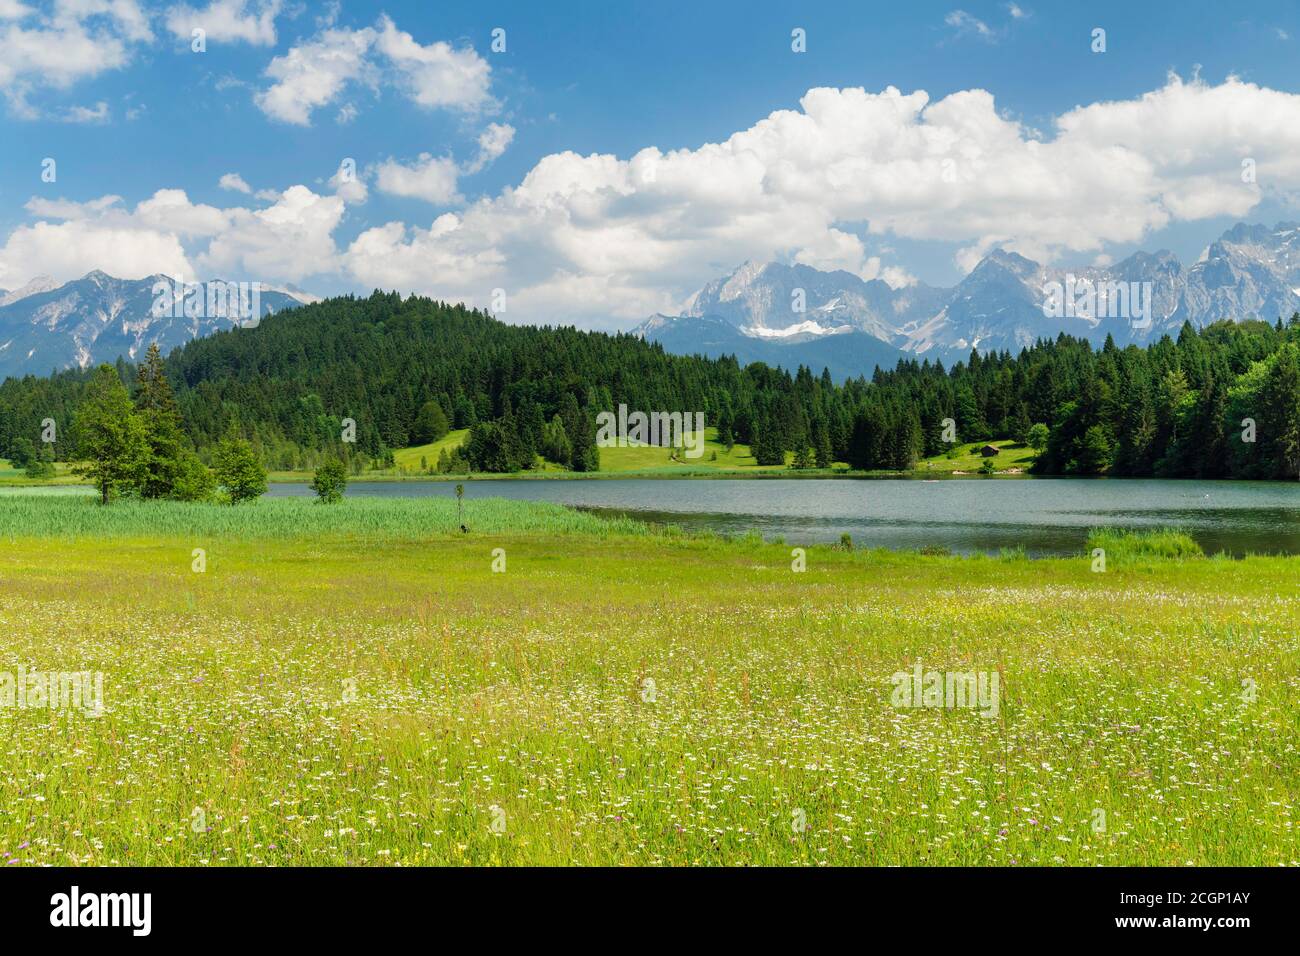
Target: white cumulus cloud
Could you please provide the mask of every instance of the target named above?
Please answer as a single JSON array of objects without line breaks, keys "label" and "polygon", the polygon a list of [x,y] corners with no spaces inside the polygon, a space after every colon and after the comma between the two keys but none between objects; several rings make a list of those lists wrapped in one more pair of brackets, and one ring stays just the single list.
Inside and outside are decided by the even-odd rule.
[{"label": "white cumulus cloud", "polygon": [[1003,115],[989,92],[969,89],[932,103],[925,92],[813,89],[804,96],[798,110],[780,110],[722,142],[668,152],[649,147],[624,160],[611,155],[562,153],[545,156],[518,185],[423,228],[392,222],[363,232],[343,254],[348,271],[363,287],[385,286],[485,304],[493,287],[510,291],[513,314],[533,320],[578,316],[622,320],[673,308],[698,285],[748,259],[781,258],[906,284],[912,279],[900,266],[868,253],[871,236],[965,243],[958,262],[967,267],[999,245],[1045,261],[1070,253],[1097,254],[1106,243],[1132,243],[1174,221],[1245,215],[1260,201],[1261,187],[1240,181],[1241,158],[1255,159],[1259,181],[1281,189],[1300,189],[1300,97],[1230,78],[1217,86],[1171,77],[1164,87],[1131,100],[1091,104],[1060,115],[1048,137]]},{"label": "white cumulus cloud", "polygon": [[[11,113],[23,119],[36,119],[43,111],[31,103],[31,95],[44,88],[62,89],[127,65],[136,46],[154,39],[147,17],[135,0],[59,0],[40,8],[11,0],[0,0],[0,93],[7,99]],[[53,118],[75,122],[102,121],[94,109],[81,114],[84,107],[75,107]]]},{"label": "white cumulus cloud", "polygon": [[32,14],[35,10],[18,0],[0,0],[0,20],[15,20],[22,19]]},{"label": "white cumulus cloud", "polygon": [[237,173],[228,173],[221,176],[218,183],[220,188],[224,190],[238,192],[251,195],[253,191],[250,185]]},{"label": "white cumulus cloud", "polygon": [[459,176],[478,172],[501,156],[512,141],[515,130],[509,125],[492,123],[478,136],[478,153],[470,162],[459,164],[449,156],[435,157],[428,153],[422,153],[414,163],[404,164],[391,158],[379,164],[375,171],[377,188],[382,192],[402,197],[416,198],[438,205],[453,205],[463,201],[458,189]]},{"label": "white cumulus cloud", "polygon": [[380,19],[377,49],[393,66],[401,78],[401,84],[413,101],[424,107],[471,111],[477,111],[493,104],[489,94],[490,70],[488,63],[471,48],[455,49],[442,40],[423,47],[408,33],[399,30],[388,16]]},{"label": "white cumulus cloud", "polygon": [[310,125],[312,111],[331,103],[350,82],[372,76],[373,70],[366,58],[374,37],[374,31],[367,29],[359,31],[335,29],[325,31],[313,40],[293,47],[284,55],[273,59],[265,74],[276,81],[271,87],[254,95],[256,105],[271,118],[296,125]]},{"label": "white cumulus cloud", "polygon": [[[313,111],[334,102],[350,84],[358,82],[377,90],[382,86],[393,86],[411,101],[425,108],[477,113],[497,106],[489,91],[492,70],[486,61],[469,46],[458,50],[442,40],[423,46],[410,35],[398,29],[390,18],[382,16],[376,26],[360,29],[332,28],[290,48],[287,53],[272,60],[265,73],[274,84],[254,95],[256,104],[272,119],[299,125],[310,125]],[[336,118],[345,123],[357,114],[355,104],[343,104]]]},{"label": "white cumulus cloud", "polygon": [[416,198],[435,204],[444,205],[460,202],[457,184],[460,169],[451,157],[436,157],[424,152],[412,165],[404,165],[391,159],[379,164],[376,173],[376,185],[380,191],[401,197]]},{"label": "white cumulus cloud", "polygon": [[12,287],[42,273],[64,282],[98,269],[122,278],[139,278],[160,273],[195,279],[220,277],[233,280],[292,281],[338,270],[333,234],[343,216],[344,200],[336,196],[322,196],[299,184],[281,192],[271,206],[257,210],[241,207],[220,208],[192,202],[182,189],[162,189],[130,209],[118,196],[108,196],[82,203],[64,200],[32,199],[25,208],[39,221],[14,229],[0,248],[0,286]]},{"label": "white cumulus cloud", "polygon": [[333,191],[348,204],[355,204],[364,203],[368,197],[368,187],[356,169],[354,164],[350,165],[343,163],[328,182]]},{"label": "white cumulus cloud", "polygon": [[507,124],[490,123],[478,137],[479,152],[476,158],[465,167],[465,172],[470,173],[477,172],[493,162],[503,154],[513,140],[515,132],[514,127]]},{"label": "white cumulus cloud", "polygon": [[[300,185],[271,196],[267,209],[221,208],[192,203],[180,190],[161,190],[131,209],[115,196],[84,203],[34,199],[27,208],[32,221],[13,230],[0,248],[0,286],[13,287],[42,272],[78,275],[95,268],[135,275],[158,272],[180,260],[215,275],[286,282],[317,274],[364,289],[381,287],[486,305],[497,288],[507,290],[509,319],[623,327],[655,311],[674,312],[697,287],[747,260],[800,262],[903,285],[915,280],[888,251],[894,238],[954,244],[963,267],[999,246],[1041,261],[1108,255],[1112,244],[1136,243],[1172,223],[1251,214],[1268,190],[1282,197],[1300,192],[1300,96],[1230,78],[1218,84],[1172,78],[1140,97],[1076,106],[1037,131],[1011,118],[986,90],[964,90],[934,101],[922,90],[809,89],[795,109],[780,109],[717,142],[667,151],[649,146],[629,156],[561,152],[541,157],[519,182],[473,202],[460,201],[457,176],[502,150],[512,137],[505,125],[483,129],[476,157],[460,167],[449,157],[427,153],[412,161],[389,160],[369,172],[373,188],[456,208],[420,221],[388,221],[366,229],[340,249],[334,238],[348,204],[366,200],[362,176],[334,174],[324,195]],[[1250,160],[1256,177],[1243,183],[1244,161]]]},{"label": "white cumulus cloud", "polygon": [[202,29],[207,40],[218,42],[243,42],[258,46],[274,46],[277,40],[275,21],[282,8],[282,0],[262,0],[258,3],[247,0],[213,0],[206,7],[197,9],[184,3],[168,9],[166,19],[166,26],[176,37],[189,41],[195,29]]}]

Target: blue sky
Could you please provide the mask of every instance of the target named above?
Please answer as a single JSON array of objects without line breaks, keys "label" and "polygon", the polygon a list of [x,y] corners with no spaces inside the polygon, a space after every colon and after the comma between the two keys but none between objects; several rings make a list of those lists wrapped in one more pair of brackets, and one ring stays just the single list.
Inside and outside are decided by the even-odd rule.
[{"label": "blue sky", "polygon": [[[1300,172],[1287,156],[1300,123],[1300,17],[1293,4],[1256,3],[1237,11],[1221,4],[910,3],[307,3],[222,0],[181,5],[130,0],[0,0],[0,287],[15,287],[37,273],[178,271],[289,283],[322,293],[385,286],[484,303],[499,289],[513,302],[502,317],[519,321],[570,319],[586,326],[627,327],[639,314],[676,305],[697,285],[752,258],[777,258],[902,282],[954,283],[987,250],[1001,244],[1042,260],[1080,264],[1166,246],[1188,261],[1232,222],[1295,218]],[[357,55],[336,87],[322,94],[312,72],[345,47]],[[808,118],[778,122],[716,156],[712,148],[784,111]],[[336,173],[343,158],[355,160],[364,193],[344,198]],[[1069,144],[1061,138],[1060,117],[1094,106]],[[892,100],[876,99],[897,89],[907,114],[894,124]],[[207,28],[206,52],[190,50],[193,26]],[[628,161],[656,149],[655,175]],[[1256,162],[1257,182],[1241,183],[1241,160]],[[806,53],[791,51],[793,28],[806,30]],[[1106,52],[1093,52],[1093,28],[1105,28]],[[44,159],[57,161],[56,181],[41,181]],[[810,108],[804,97],[820,88],[835,92]],[[495,28],[505,29],[505,51],[491,50]],[[1058,144],[1047,159],[1033,141]]]}]

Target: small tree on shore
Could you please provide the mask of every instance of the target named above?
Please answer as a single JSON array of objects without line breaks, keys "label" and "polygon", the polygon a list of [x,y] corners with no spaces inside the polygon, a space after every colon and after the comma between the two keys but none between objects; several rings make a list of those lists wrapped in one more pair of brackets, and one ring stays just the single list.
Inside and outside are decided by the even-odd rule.
[{"label": "small tree on shore", "polygon": [[253,500],[267,491],[267,475],[248,442],[241,438],[227,437],[222,441],[217,450],[214,462],[217,482],[225,490],[232,506],[244,501]]},{"label": "small tree on shore", "polygon": [[320,502],[327,504],[337,503],[343,499],[343,494],[347,484],[346,471],[342,462],[334,458],[327,458],[316,470],[311,486],[316,493]]},{"label": "small tree on shore", "polygon": [[1036,423],[1029,428],[1026,438],[1026,443],[1037,452],[1042,452],[1047,446],[1050,434],[1047,426],[1042,423]]},{"label": "small tree on shore", "polygon": [[53,454],[48,445],[46,445],[30,459],[26,467],[26,476],[31,479],[49,479],[55,477],[56,473]]}]

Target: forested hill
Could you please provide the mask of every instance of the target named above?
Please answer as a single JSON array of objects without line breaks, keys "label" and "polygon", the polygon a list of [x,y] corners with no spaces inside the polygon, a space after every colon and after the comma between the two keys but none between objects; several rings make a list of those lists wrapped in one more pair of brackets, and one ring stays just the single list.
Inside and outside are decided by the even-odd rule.
[{"label": "forested hill", "polygon": [[[341,297],[268,317],[253,329],[233,329],[189,342],[169,355],[165,366],[189,436],[202,452],[232,429],[251,439],[269,465],[288,464],[300,453],[337,446],[345,417],[356,421],[356,449],[372,456],[424,440],[416,420],[430,401],[437,404],[452,428],[464,428],[506,417],[538,427],[567,410],[593,421],[596,411],[621,401],[635,408],[703,410],[714,420],[715,396],[743,398],[753,390],[736,363],[673,356],[637,337],[508,325],[476,311],[416,297],[376,293],[367,298]],[[29,377],[0,384],[0,455],[19,434],[36,438],[43,418],[70,423],[90,372],[73,370],[42,379]],[[75,436],[69,428],[59,455],[75,456]],[[134,368],[119,360],[119,371],[128,387],[134,382]]]},{"label": "forested hill", "polygon": [[[449,427],[474,429],[467,451],[476,469],[509,470],[531,467],[540,455],[580,471],[596,468],[595,415],[623,404],[646,411],[702,411],[722,437],[751,445],[760,463],[780,463],[793,450],[808,464],[846,461],[858,468],[908,468],[921,456],[943,453],[945,418],[954,420],[957,441],[1026,437],[1035,423],[1046,425],[1049,437],[1038,467],[1048,473],[1295,478],[1300,472],[1300,315],[1285,323],[1219,323],[1199,331],[1185,325],[1176,341],[1166,337],[1147,349],[1102,347],[1064,336],[1011,355],[973,356],[950,370],[927,362],[903,361],[893,370],[835,386],[827,373],[670,355],[634,336],[505,325],[481,313],[423,298],[376,293],[367,298],[342,297],[271,316],[254,329],[235,329],[191,342],[168,357],[166,367],[187,432],[202,456],[230,431],[243,434],[270,467],[302,466],[339,451],[343,419],[356,421],[356,450],[380,458],[391,449],[426,442]],[[8,380],[0,386],[0,454],[24,438],[36,441],[46,417],[60,423],[58,457],[76,458],[75,414],[89,371]],[[1243,441],[1243,419],[1252,419],[1254,441]],[[134,368],[120,364],[123,382],[134,383]]]}]

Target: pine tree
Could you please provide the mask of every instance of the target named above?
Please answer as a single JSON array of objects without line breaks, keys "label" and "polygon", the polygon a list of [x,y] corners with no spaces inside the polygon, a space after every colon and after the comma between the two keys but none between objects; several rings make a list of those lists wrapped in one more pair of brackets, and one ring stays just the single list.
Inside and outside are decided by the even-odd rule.
[{"label": "pine tree", "polygon": [[872,470],[885,467],[886,463],[881,451],[885,433],[885,422],[881,410],[871,404],[861,409],[855,417],[847,457],[852,468],[860,470]]},{"label": "pine tree", "polygon": [[817,417],[813,427],[813,440],[815,451],[815,463],[817,468],[824,469],[832,468],[833,462],[833,455],[829,428],[824,417]]},{"label": "pine tree", "polygon": [[600,463],[600,452],[596,442],[595,418],[596,412],[590,403],[582,409],[580,420],[581,429],[578,433],[580,440],[575,442],[575,453],[578,457],[577,469],[586,473],[594,473],[599,471]]},{"label": "pine tree", "polygon": [[756,424],[751,439],[751,452],[759,466],[785,465],[785,447],[781,439],[778,427],[773,417],[768,414]]},{"label": "pine tree", "polygon": [[732,421],[732,417],[729,412],[724,412],[718,421],[717,432],[717,441],[726,448],[729,453],[734,446],[735,442]]},{"label": "pine tree", "polygon": [[498,431],[501,444],[501,454],[505,467],[500,470],[512,472],[526,469],[532,467],[532,456],[528,453],[520,439],[520,428],[509,403],[506,400],[503,417],[499,421]]},{"label": "pine tree", "polygon": [[1184,473],[1203,478],[1222,478],[1227,472],[1229,456],[1225,427],[1226,419],[1226,391],[1217,379],[1211,375],[1207,378],[1196,403],[1191,412],[1193,420],[1189,459]]},{"label": "pine tree", "polygon": [[545,423],[541,406],[537,402],[529,401],[524,406],[518,421],[518,438],[526,468],[533,468],[538,455],[542,453]]},{"label": "pine tree", "polygon": [[144,427],[148,450],[145,473],[139,485],[139,496],[148,499],[174,497],[183,474],[194,466],[185,460],[186,448],[179,411],[164,370],[162,357],[158,345],[154,343],[149,346],[144,363],[138,367],[135,407]]},{"label": "pine tree", "polygon": [[[957,399],[956,421],[958,440],[962,442],[972,442],[983,441],[990,437],[989,429],[981,413],[973,391],[969,385],[965,384],[958,388]],[[978,353],[972,352],[973,359],[978,361]]]},{"label": "pine tree", "polygon": [[1096,475],[1103,474],[1109,469],[1113,454],[1111,441],[1102,425],[1092,425],[1086,431],[1082,439],[1077,458],[1077,469],[1081,474]]},{"label": "pine tree", "polygon": [[1300,478],[1300,350],[1295,343],[1289,342],[1280,348],[1275,356],[1261,392],[1262,412],[1260,418],[1260,431],[1266,443],[1263,449],[1269,477],[1291,479]]},{"label": "pine tree", "polygon": [[572,458],[572,446],[568,439],[561,416],[557,412],[552,418],[550,422],[543,426],[542,434],[541,453],[546,460],[568,467]]}]

